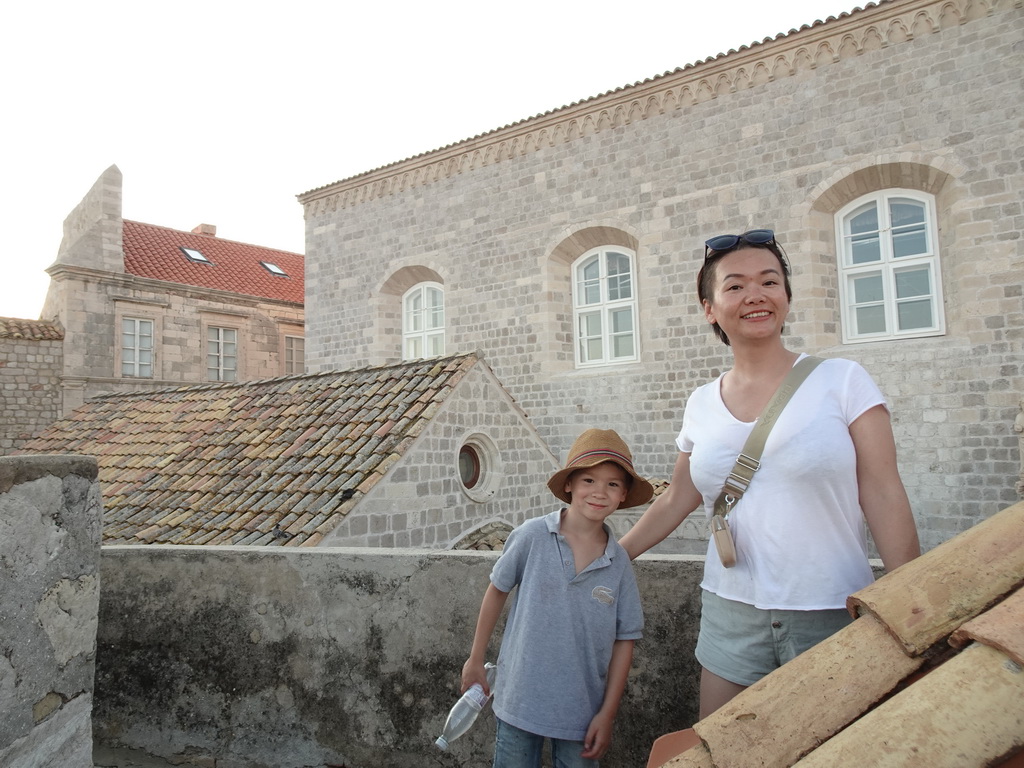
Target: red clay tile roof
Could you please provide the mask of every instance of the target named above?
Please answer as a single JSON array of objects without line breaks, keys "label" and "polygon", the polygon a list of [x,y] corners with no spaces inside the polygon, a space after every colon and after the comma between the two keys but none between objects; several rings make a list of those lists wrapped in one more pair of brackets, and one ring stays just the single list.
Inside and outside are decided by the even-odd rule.
[{"label": "red clay tile roof", "polygon": [[464,375],[479,362],[474,354],[351,371],[313,374],[234,384],[212,384],[136,394],[111,394],[91,400],[23,446],[19,453],[65,453],[96,456],[104,504],[104,544],[242,544],[314,546],[344,517],[406,451]]},{"label": "red clay tile roof", "polygon": [[64,336],[64,330],[58,323],[14,318],[0,317],[0,338],[39,340],[62,340]]},{"label": "red clay tile roof", "polygon": [[[159,226],[123,220],[123,242],[126,272],[137,276],[295,303],[304,303],[304,255],[226,240],[211,235],[180,231]],[[197,250],[213,263],[208,264],[191,261],[182,251],[182,247]],[[271,274],[260,261],[276,264],[288,277]]]},{"label": "red clay tile roof", "polygon": [[968,768],[1017,765],[1024,756],[1024,505],[1023,501],[969,529],[848,598],[848,607],[858,618],[853,623],[770,674],[693,727],[701,742],[663,765],[667,768],[749,768],[769,766],[815,768],[854,765],[887,767]]}]

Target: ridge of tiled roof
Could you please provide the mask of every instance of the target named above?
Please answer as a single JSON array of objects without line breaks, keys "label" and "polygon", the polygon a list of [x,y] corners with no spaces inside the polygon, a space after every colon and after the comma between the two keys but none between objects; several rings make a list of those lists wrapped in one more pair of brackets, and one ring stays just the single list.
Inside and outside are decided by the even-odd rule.
[{"label": "ridge of tiled roof", "polygon": [[663,764],[665,768],[747,768],[773,766],[828,768],[839,765],[868,765],[881,767],[964,768],[1007,765],[1024,755],[1024,502],[1020,503],[1008,508],[901,567],[849,598],[848,607],[858,618],[849,626],[787,663],[693,726],[702,742]]},{"label": "ridge of tiled roof", "polygon": [[308,546],[317,545],[404,454],[463,376],[480,360],[473,354],[353,370],[289,376],[252,382],[208,384],[141,393],[113,393],[92,399],[27,443],[19,453],[89,454],[97,458],[104,505],[104,544],[240,544]]},{"label": "ridge of tiled roof", "polygon": [[0,338],[36,340],[62,340],[64,336],[64,329],[59,323],[46,321],[4,317],[0,317]]},{"label": "ridge of tiled roof", "polygon": [[[126,272],[136,276],[300,304],[304,302],[304,255],[223,239],[214,235],[183,231],[124,219],[123,224],[123,243]],[[181,251],[182,247],[197,250],[210,260],[209,264],[192,261]],[[260,261],[275,264],[285,272],[286,276],[274,275],[261,265]]]}]

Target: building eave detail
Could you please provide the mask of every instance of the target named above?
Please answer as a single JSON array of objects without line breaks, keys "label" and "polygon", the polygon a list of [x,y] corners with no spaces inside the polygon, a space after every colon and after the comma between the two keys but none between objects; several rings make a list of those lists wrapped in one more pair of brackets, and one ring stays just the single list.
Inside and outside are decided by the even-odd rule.
[{"label": "building eave detail", "polygon": [[298,195],[307,218],[353,206],[553,146],[660,115],[685,109],[719,97],[815,69],[988,15],[1000,7],[1021,7],[1024,0],[883,0],[835,17],[674,70],[501,128]]}]

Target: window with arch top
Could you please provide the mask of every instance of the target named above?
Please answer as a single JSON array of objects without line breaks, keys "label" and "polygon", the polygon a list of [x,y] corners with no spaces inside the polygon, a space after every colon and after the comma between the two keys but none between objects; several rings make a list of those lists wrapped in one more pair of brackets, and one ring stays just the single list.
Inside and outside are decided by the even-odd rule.
[{"label": "window with arch top", "polygon": [[403,312],[402,319],[403,339],[403,359],[407,360],[443,356],[445,351],[445,325],[444,290],[442,284],[431,282],[424,282],[414,286],[405,293],[402,300]]},{"label": "window with arch top", "polygon": [[836,213],[837,245],[839,260],[843,342],[850,343],[940,335],[944,333],[944,324],[934,199],[931,195],[911,190],[888,189],[858,198]]},{"label": "window with arch top", "polygon": [[604,246],[588,250],[572,264],[575,348],[577,365],[583,367],[636,361],[638,357],[637,319],[635,281],[635,255],[631,250],[617,246]]}]

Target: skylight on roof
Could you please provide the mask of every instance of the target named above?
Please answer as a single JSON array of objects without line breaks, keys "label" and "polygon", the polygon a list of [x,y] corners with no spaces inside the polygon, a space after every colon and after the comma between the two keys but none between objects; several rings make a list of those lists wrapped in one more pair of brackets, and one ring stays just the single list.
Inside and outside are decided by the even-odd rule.
[{"label": "skylight on roof", "polygon": [[260,264],[272,274],[279,276],[288,276],[286,272],[279,266],[273,263],[264,261],[260,261]]},{"label": "skylight on roof", "polygon": [[182,251],[189,260],[195,262],[210,264],[212,263],[208,258],[199,251],[194,249],[184,247],[180,247]]}]

